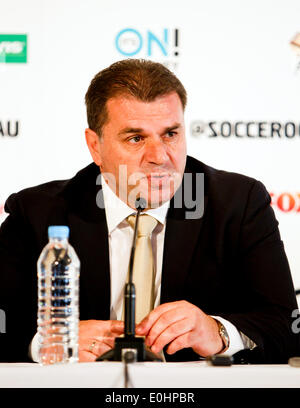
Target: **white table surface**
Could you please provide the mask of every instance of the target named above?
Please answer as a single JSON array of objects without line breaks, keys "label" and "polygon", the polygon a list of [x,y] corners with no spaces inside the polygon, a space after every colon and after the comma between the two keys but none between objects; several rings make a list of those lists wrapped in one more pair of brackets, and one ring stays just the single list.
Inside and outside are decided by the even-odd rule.
[{"label": "white table surface", "polygon": [[[140,362],[129,365],[129,371],[133,387],[140,388],[300,388],[300,369],[286,365],[234,365],[230,367],[219,367],[211,366],[204,362],[170,363]],[[37,364],[23,363],[0,363],[0,388],[124,388],[124,365],[119,362],[96,362],[94,363],[82,363],[63,365],[41,366]]]}]

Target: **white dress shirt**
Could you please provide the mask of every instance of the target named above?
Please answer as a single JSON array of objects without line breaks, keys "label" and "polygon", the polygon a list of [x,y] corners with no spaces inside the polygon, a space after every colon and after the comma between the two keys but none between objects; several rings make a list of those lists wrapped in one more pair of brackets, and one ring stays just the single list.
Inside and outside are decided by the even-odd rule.
[{"label": "white dress shirt", "polygon": [[[110,318],[113,320],[121,320],[123,311],[124,286],[128,277],[128,268],[133,238],[133,229],[126,220],[129,215],[137,213],[136,211],[129,207],[121,200],[116,196],[107,184],[103,179],[102,183],[106,217],[108,229],[109,243],[110,276],[111,282],[111,297]],[[161,277],[166,216],[169,206],[169,201],[157,208],[143,212],[153,217],[159,222],[152,233],[151,239],[154,262],[155,288],[155,298],[154,307],[158,306],[160,302]]]},{"label": "white dress shirt", "polygon": [[[102,176],[102,185],[109,239],[109,250],[111,289],[110,320],[121,320],[123,311],[124,286],[127,279],[129,260],[133,237],[133,230],[126,220],[128,216],[137,212],[125,204],[111,189]],[[163,252],[166,222],[166,218],[170,202],[166,202],[161,206],[144,212],[157,219],[158,223],[153,232],[151,238],[154,261],[155,273],[155,301],[154,306],[157,307],[160,303]],[[253,344],[250,339],[238,331],[234,325],[225,319],[218,316],[212,316],[223,324],[228,334],[230,341],[230,346],[224,355],[231,355],[245,348],[253,348]],[[38,351],[38,338],[36,333],[31,343],[30,350],[33,361],[37,361]]]}]

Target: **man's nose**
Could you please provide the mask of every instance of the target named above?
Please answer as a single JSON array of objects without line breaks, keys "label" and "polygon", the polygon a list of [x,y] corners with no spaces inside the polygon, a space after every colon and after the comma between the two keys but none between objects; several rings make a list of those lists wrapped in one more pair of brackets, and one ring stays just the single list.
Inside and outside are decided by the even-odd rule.
[{"label": "man's nose", "polygon": [[160,140],[156,140],[149,142],[146,147],[145,153],[145,157],[148,163],[152,163],[157,165],[161,165],[165,163],[168,159],[167,150],[167,146],[163,143],[164,142]]}]

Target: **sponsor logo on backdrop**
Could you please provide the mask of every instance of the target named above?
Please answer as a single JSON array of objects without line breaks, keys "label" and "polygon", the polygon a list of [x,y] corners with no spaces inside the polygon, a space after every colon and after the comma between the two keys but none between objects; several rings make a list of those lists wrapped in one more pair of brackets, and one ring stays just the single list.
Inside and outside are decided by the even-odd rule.
[{"label": "sponsor logo on backdrop", "polygon": [[296,73],[300,73],[300,32],[298,32],[292,39],[290,42],[291,47],[297,58],[296,65]]},{"label": "sponsor logo on backdrop", "polygon": [[198,138],[198,137],[217,138],[240,138],[277,139],[298,139],[300,135],[300,122],[298,123],[290,121],[285,122],[273,121],[244,121],[240,120],[238,121],[230,121],[226,120],[222,121],[208,121],[196,120],[191,122],[190,129],[191,136]]},{"label": "sponsor logo on backdrop", "polygon": [[0,34],[0,63],[27,63],[27,34]]},{"label": "sponsor logo on backdrop", "polygon": [[300,192],[298,193],[294,193],[286,192],[278,193],[270,192],[271,200],[271,204],[274,208],[275,209],[282,211],[280,212],[289,213],[300,213]]},{"label": "sponsor logo on backdrop", "polygon": [[19,121],[17,120],[1,120],[0,118],[0,138],[3,137],[7,136],[12,137],[17,137],[19,134],[19,128],[20,130]]},{"label": "sponsor logo on backdrop", "polygon": [[124,28],[117,33],[115,39],[115,46],[119,54],[125,57],[157,59],[162,63],[172,69],[178,68],[180,49],[180,30],[178,29],[163,28],[155,31],[135,28]]}]

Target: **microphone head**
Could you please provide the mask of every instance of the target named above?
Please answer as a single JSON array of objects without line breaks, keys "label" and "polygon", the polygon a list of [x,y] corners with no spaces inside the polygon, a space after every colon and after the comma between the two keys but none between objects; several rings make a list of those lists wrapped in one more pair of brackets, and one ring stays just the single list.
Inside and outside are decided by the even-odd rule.
[{"label": "microphone head", "polygon": [[135,204],[136,210],[141,211],[142,211],[146,208],[147,204],[145,199],[142,197],[140,197],[136,199]]}]

